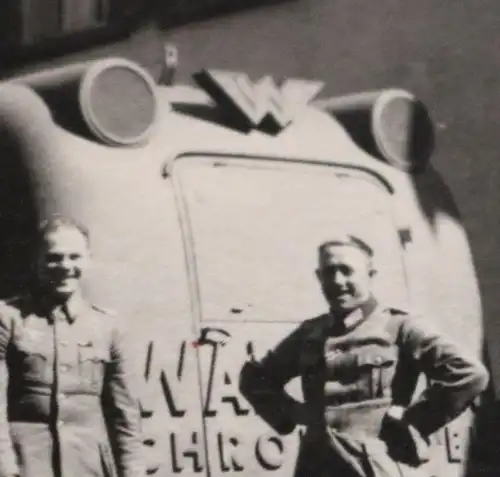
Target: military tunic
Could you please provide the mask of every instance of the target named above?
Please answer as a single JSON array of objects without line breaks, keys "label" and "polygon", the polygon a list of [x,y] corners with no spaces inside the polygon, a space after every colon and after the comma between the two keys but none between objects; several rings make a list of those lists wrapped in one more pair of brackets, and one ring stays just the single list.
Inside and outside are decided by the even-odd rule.
[{"label": "military tunic", "polygon": [[[239,387],[259,415],[281,434],[290,433],[298,423],[308,426],[299,453],[296,469],[296,476],[388,477],[422,475],[420,466],[426,459],[427,437],[463,412],[475,397],[485,389],[489,376],[481,363],[464,353],[462,349],[435,331],[423,320],[397,310],[385,308],[372,300],[342,321],[327,314],[305,321],[260,362],[246,363],[241,374]],[[304,404],[300,404],[284,391],[285,384],[296,376],[301,376]],[[416,401],[410,404],[420,372],[426,373],[431,384]],[[387,415],[396,410],[401,411],[402,416],[392,419]]]},{"label": "military tunic", "polygon": [[73,476],[112,477],[136,477],[145,475],[141,460],[140,412],[133,388],[131,365],[124,346],[124,337],[116,317],[84,302],[75,295],[64,309],[52,309],[34,295],[21,297],[0,304],[0,477],[18,474],[22,477],[69,477]]}]

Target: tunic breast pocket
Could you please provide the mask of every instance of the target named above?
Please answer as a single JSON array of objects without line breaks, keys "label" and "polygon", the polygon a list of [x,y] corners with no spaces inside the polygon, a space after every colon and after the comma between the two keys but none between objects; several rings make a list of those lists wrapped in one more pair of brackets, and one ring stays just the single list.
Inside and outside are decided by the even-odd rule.
[{"label": "tunic breast pocket", "polygon": [[89,343],[82,343],[78,345],[79,368],[79,372],[82,383],[89,385],[93,391],[100,391],[103,381],[105,370],[105,365],[110,361],[109,352],[105,349]]},{"label": "tunic breast pocket", "polygon": [[368,346],[358,349],[356,353],[356,365],[360,382],[360,386],[369,398],[377,398],[390,397],[392,381],[394,376],[397,360],[397,350],[393,347],[386,347],[375,345],[368,345]]},{"label": "tunic breast pocket", "polygon": [[50,349],[50,344],[45,342],[42,337],[31,338],[29,335],[20,339],[17,345],[17,350],[21,365],[21,369],[22,375],[25,379],[39,383],[45,383],[49,381],[51,377],[52,361],[53,356]]}]

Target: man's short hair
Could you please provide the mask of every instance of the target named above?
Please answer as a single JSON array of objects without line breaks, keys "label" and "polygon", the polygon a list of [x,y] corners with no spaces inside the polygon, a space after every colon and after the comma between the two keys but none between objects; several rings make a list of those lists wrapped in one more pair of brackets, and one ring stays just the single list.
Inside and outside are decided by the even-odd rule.
[{"label": "man's short hair", "polygon": [[73,228],[79,231],[84,237],[88,245],[90,242],[90,234],[88,228],[84,225],[78,221],[71,217],[65,216],[58,214],[56,214],[41,222],[39,226],[38,234],[40,242],[43,242],[48,235],[53,232],[59,229],[64,227]]},{"label": "man's short hair", "polygon": [[357,248],[366,254],[370,259],[374,257],[374,252],[372,248],[362,239],[354,235],[347,234],[342,236],[336,237],[320,244],[318,248],[318,255],[320,259],[330,247],[339,246],[351,246]]}]

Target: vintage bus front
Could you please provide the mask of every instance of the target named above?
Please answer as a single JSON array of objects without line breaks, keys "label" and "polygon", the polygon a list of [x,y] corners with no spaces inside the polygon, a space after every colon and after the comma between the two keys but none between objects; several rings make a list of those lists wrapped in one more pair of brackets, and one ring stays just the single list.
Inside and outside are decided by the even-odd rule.
[{"label": "vintage bus front", "polygon": [[[110,59],[11,80],[0,86],[2,178],[1,222],[3,262],[2,295],[18,292],[29,277],[33,237],[39,220],[55,212],[70,215],[87,224],[91,232],[94,266],[86,280],[87,294],[96,304],[114,309],[130,332],[141,384],[145,452],[150,475],[220,476],[225,475],[289,477],[293,473],[302,427],[287,436],[277,435],[254,411],[238,390],[239,372],[246,361],[258,359],[302,321],[327,309],[315,276],[317,244],[344,229],[361,235],[375,249],[377,296],[395,308],[415,309],[449,333],[478,357],[482,356],[482,318],[477,283],[466,234],[441,185],[426,180],[425,159],[406,146],[425,123],[410,124],[418,101],[405,92],[392,91],[313,103],[321,84],[293,79],[278,86],[268,77],[254,84],[245,75],[206,70],[195,76],[198,87],[155,84],[144,70],[124,60]],[[470,410],[433,437],[433,457],[428,467],[431,476],[458,477],[467,471],[469,433],[474,413]],[[293,380],[287,390],[300,401],[300,386]]]}]

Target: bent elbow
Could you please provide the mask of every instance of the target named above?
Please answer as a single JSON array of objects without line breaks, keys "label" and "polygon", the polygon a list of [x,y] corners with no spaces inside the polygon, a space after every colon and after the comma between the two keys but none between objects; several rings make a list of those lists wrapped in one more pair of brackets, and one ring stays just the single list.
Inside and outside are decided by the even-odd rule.
[{"label": "bent elbow", "polygon": [[487,388],[490,381],[490,376],[486,367],[479,361],[470,363],[470,368],[468,371],[468,375],[462,387],[462,399],[458,398],[457,403],[460,411],[462,411],[474,402]]},{"label": "bent elbow", "polygon": [[476,393],[478,395],[485,391],[487,389],[490,379],[490,375],[485,365],[481,363],[476,363],[476,369],[474,381]]}]

